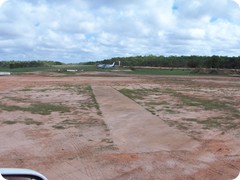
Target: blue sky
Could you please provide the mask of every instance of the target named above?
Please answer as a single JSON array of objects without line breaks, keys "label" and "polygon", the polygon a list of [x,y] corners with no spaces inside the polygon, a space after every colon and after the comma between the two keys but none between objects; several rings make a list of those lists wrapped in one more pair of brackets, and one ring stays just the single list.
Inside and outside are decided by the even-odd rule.
[{"label": "blue sky", "polygon": [[140,55],[213,55],[236,56],[240,56],[240,7],[234,0],[149,0],[145,1],[135,0],[27,0],[0,0],[0,60],[55,60],[70,63],[101,60],[114,57],[120,57]]}]

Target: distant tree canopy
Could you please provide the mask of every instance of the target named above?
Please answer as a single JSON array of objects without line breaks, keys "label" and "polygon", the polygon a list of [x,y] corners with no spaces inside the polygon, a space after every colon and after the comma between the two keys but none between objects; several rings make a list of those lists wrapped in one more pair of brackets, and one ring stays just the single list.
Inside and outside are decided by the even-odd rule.
[{"label": "distant tree canopy", "polygon": [[99,62],[95,62],[95,64],[98,63],[109,63],[121,61],[121,65],[126,66],[142,66],[161,67],[171,67],[192,68],[211,68],[236,69],[240,69],[240,56],[236,57],[219,56],[213,55],[215,56],[171,56],[167,57],[163,56],[155,56],[151,55],[150,56],[146,56],[124,57],[117,57],[109,59],[104,60]]},{"label": "distant tree canopy", "polygon": [[15,68],[19,68],[34,67],[47,67],[53,65],[59,65],[63,64],[63,63],[55,61],[0,61],[0,67],[3,68],[11,68],[11,69]]}]

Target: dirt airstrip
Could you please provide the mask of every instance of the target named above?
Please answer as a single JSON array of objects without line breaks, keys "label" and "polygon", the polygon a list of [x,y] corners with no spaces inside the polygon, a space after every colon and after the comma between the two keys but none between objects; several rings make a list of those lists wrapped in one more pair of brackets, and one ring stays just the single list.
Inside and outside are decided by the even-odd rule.
[{"label": "dirt airstrip", "polygon": [[106,72],[87,73],[83,72],[73,75],[45,74],[30,74],[0,77],[0,167],[27,168],[39,171],[49,179],[81,179],[86,180],[97,179],[101,180],[110,179],[211,179],[227,180],[234,179],[240,171],[240,79],[236,77],[178,76],[153,76],[134,75]]}]

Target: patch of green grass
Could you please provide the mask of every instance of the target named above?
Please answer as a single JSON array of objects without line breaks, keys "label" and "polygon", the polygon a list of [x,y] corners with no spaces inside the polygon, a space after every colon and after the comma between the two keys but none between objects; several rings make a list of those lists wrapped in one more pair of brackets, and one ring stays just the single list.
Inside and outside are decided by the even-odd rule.
[{"label": "patch of green grass", "polygon": [[186,125],[181,123],[182,124],[179,123],[176,127],[181,130],[188,130],[190,128],[186,127]]},{"label": "patch of green grass", "polygon": [[12,125],[18,123],[17,121],[13,121],[8,120],[6,121],[1,122],[4,124]]},{"label": "patch of green grass", "polygon": [[208,129],[215,128],[220,129],[224,131],[231,129],[235,129],[239,127],[236,122],[240,117],[240,112],[238,108],[238,104],[226,101],[215,99],[208,100],[203,98],[186,95],[181,92],[171,89],[160,90],[158,89],[141,89],[133,90],[127,89],[123,89],[119,91],[133,100],[141,100],[145,98],[145,96],[160,94],[168,94],[174,98],[177,99],[179,103],[173,107],[169,106],[168,107],[169,103],[165,101],[161,102],[162,101],[158,102],[153,99],[148,102],[144,103],[145,108],[153,114],[156,115],[156,106],[162,105],[161,111],[165,111],[167,113],[171,114],[175,114],[180,113],[174,109],[180,109],[188,107],[197,107],[207,111],[211,111],[224,112],[224,117],[209,117],[208,119],[202,120],[193,118],[187,119],[183,119],[183,123],[171,122],[167,122],[170,126],[174,126],[182,130],[187,130],[191,127],[191,122],[194,122],[198,124],[203,126],[203,128]]},{"label": "patch of green grass", "polygon": [[164,105],[168,105],[170,104],[166,101],[158,101],[156,102],[152,101],[150,102],[149,102],[144,103],[148,106],[155,106]]},{"label": "patch of green grass", "polygon": [[122,89],[118,91],[123,94],[133,100],[137,100],[136,99],[142,100],[144,97],[145,96],[149,95],[148,94],[146,90],[144,89],[137,89],[133,90],[129,89]]},{"label": "patch of green grass", "polygon": [[214,118],[208,118],[208,119],[203,121],[199,121],[199,124],[201,124],[205,125],[206,128],[221,128],[222,127],[222,123],[221,122],[220,123],[218,119]]},{"label": "patch of green grass", "polygon": [[70,108],[66,106],[61,104],[57,104],[43,103],[34,103],[36,104],[32,104],[29,108],[25,108],[26,111],[29,111],[34,114],[48,115],[52,113],[50,112],[59,112],[61,113],[70,112]]},{"label": "patch of green grass", "polygon": [[162,92],[160,93],[167,94],[171,94],[176,95],[178,93],[176,91],[168,88],[160,91]]},{"label": "patch of green grass", "polygon": [[81,88],[78,88],[80,94],[81,93],[91,93],[92,91],[92,90],[91,86],[85,85],[87,86],[81,86]]},{"label": "patch of green grass", "polygon": [[1,123],[11,125],[19,123],[27,125],[37,125],[38,126],[43,124],[44,123],[37,121],[32,120],[34,119],[29,118],[27,119],[23,120],[25,121],[13,120],[12,121],[10,120],[4,121]]},{"label": "patch of green grass", "polygon": [[4,98],[8,99],[18,102],[23,102],[29,99],[24,98],[14,97],[6,97]]},{"label": "patch of green grass", "polygon": [[76,120],[67,120],[69,119],[65,120],[61,122],[56,125],[52,126],[55,128],[59,129],[59,126],[61,130],[61,128],[65,129],[73,127],[76,127],[80,125],[82,123]]},{"label": "patch of green grass", "polygon": [[92,89],[91,91],[91,86],[85,85],[76,85],[74,86],[69,84],[65,84],[64,86],[63,84],[64,90],[65,90],[77,93],[79,95],[87,94],[91,93]]},{"label": "patch of green grass", "polygon": [[89,86],[90,93],[92,101],[93,102],[89,104],[90,108],[92,107],[96,108],[98,112],[97,113],[98,115],[102,115],[102,113],[100,109],[100,107],[96,99],[95,94],[94,94],[91,86]]},{"label": "patch of green grass", "polygon": [[[59,65],[53,66],[54,68],[53,70],[54,72],[63,74],[67,76],[72,76],[83,75],[85,74],[80,74],[81,72],[96,71],[100,71],[100,69],[99,69],[94,65],[86,65],[70,64],[68,65]],[[66,70],[78,70],[75,72],[70,72]]]},{"label": "patch of green grass", "polygon": [[194,118],[190,118],[184,119],[185,121],[192,122],[196,122],[198,124],[204,125],[204,128],[207,129],[215,128],[223,130],[235,129],[238,128],[238,123],[234,123],[233,121],[228,121],[229,118],[227,117],[210,117],[204,120],[199,120]]},{"label": "patch of green grass", "polygon": [[[121,93],[134,100],[141,100],[145,98],[145,96],[153,95],[160,92],[160,93],[167,94],[171,95],[180,100],[180,103],[176,104],[177,108],[184,108],[185,106],[189,106],[198,107],[208,111],[215,110],[226,112],[228,116],[228,119],[239,119],[240,117],[240,112],[239,110],[234,103],[232,103],[224,101],[220,101],[216,99],[210,100],[197,97],[188,96],[174,90],[170,89],[160,90],[156,88],[152,89],[137,89],[133,90],[129,89],[123,89],[119,90]],[[145,105],[148,110],[154,114],[156,113],[152,110],[156,106],[160,105],[166,105],[169,103],[165,101],[161,102],[155,102],[154,100],[150,102],[146,102]],[[166,109],[166,112],[173,114],[179,113],[178,112],[168,108],[167,110],[165,106],[163,106],[164,110]]]},{"label": "patch of green grass", "polygon": [[184,121],[194,122],[198,122],[198,119],[194,118],[187,118],[183,120],[186,120]]},{"label": "patch of green grass", "polygon": [[234,129],[239,129],[239,123],[232,123],[230,124],[226,124],[224,128],[225,130]]},{"label": "patch of green grass", "polygon": [[58,89],[54,89],[42,88],[44,89],[39,89],[36,91],[40,92],[44,92],[42,93],[49,91],[56,90]]},{"label": "patch of green grass", "polygon": [[76,92],[81,95],[84,94],[86,94],[90,96],[88,100],[79,106],[84,110],[88,110],[94,108],[98,111],[97,114],[100,115],[102,114],[100,110],[99,104],[98,103],[94,94],[91,86],[86,86],[86,85],[84,86],[76,86],[75,89],[76,87]]},{"label": "patch of green grass", "polygon": [[206,110],[218,110],[227,112],[231,116],[235,118],[239,118],[240,116],[240,111],[235,107],[231,103],[217,100],[207,100],[195,97],[192,97],[184,95],[180,93],[178,93],[177,96],[181,101],[184,105],[191,106],[196,106],[204,108]]},{"label": "patch of green grass", "polygon": [[17,106],[9,106],[1,104],[0,105],[0,110],[9,111],[10,112],[14,111],[18,111],[18,110],[22,111],[22,108]]},{"label": "patch of green grass", "polygon": [[120,149],[113,144],[110,144],[106,146],[101,146],[95,149],[98,151],[116,151]]},{"label": "patch of green grass", "polygon": [[75,69],[81,71],[95,71],[100,70],[94,65],[80,65],[75,64],[71,65],[55,65],[54,68],[56,69],[60,69],[61,71],[59,72],[69,69]]},{"label": "patch of green grass", "polygon": [[204,108],[206,110],[223,109],[228,108],[227,104],[224,102],[213,100],[207,100],[195,97],[192,97],[184,95],[180,93],[177,93],[176,95],[181,101],[184,105],[189,106],[200,106]]},{"label": "patch of green grass", "polygon": [[9,106],[1,104],[0,105],[0,110],[3,110],[11,112],[14,111],[25,111],[30,112],[34,114],[48,115],[52,113],[50,112],[62,112],[60,113],[70,112],[70,108],[64,105],[60,105],[47,103],[35,103],[33,104],[29,107]]},{"label": "patch of green grass", "polygon": [[[120,92],[131,99],[135,101],[136,100],[142,100],[147,96],[162,92],[157,88],[152,88],[154,89],[133,89],[135,90],[127,89],[122,89],[118,91]],[[170,104],[166,101],[153,101],[155,100],[144,103],[144,105],[148,111],[150,111],[153,115],[157,115],[156,114],[155,110],[156,111],[155,107],[160,105],[162,106]],[[166,106],[164,106],[166,112],[173,114],[179,113],[178,112],[171,109],[167,109],[166,108]],[[169,91],[168,92],[169,94]]]},{"label": "patch of green grass", "polygon": [[104,138],[106,139],[102,139],[102,142],[111,143],[113,143],[113,140],[108,138]]},{"label": "patch of green grass", "polygon": [[45,72],[50,70],[54,67],[28,67],[26,68],[0,68],[0,71],[12,72],[17,73],[32,72],[39,72],[37,71]]},{"label": "patch of green grass", "polygon": [[30,88],[25,88],[23,89],[19,90],[21,91],[32,91],[32,89]]},{"label": "patch of green grass", "polygon": [[170,114],[178,114],[179,112],[175,110],[171,109],[165,109],[165,113],[166,112]]},{"label": "patch of green grass", "polygon": [[194,106],[203,108],[205,110],[216,110],[225,111],[231,114],[232,117],[239,118],[240,116],[240,112],[237,108],[232,105],[235,105],[228,102],[216,100],[208,100],[196,97],[188,96],[170,89],[165,89],[167,90],[162,91],[162,93],[169,94],[179,98],[183,106]]},{"label": "patch of green grass", "polygon": [[[80,65],[74,64],[72,65],[54,65],[46,67],[37,67],[19,68],[12,68],[14,69],[6,68],[0,68],[0,71],[5,72],[21,73],[32,72],[55,72],[67,74],[71,74],[69,75],[76,74],[71,72],[66,72],[67,69],[76,69],[80,71],[99,71],[95,65]],[[59,70],[61,71],[58,71]]]},{"label": "patch of green grass", "polygon": [[94,107],[98,110],[100,111],[100,108],[98,103],[94,94],[93,93],[91,94],[93,102],[94,103],[90,104],[90,107]]},{"label": "patch of green grass", "polygon": [[59,124],[51,126],[56,129],[65,129],[67,128],[61,125],[57,125]]},{"label": "patch of green grass", "polygon": [[136,68],[135,70],[130,73],[134,74],[147,75],[189,75],[191,71],[192,70],[187,70],[171,69],[150,69],[140,68]]},{"label": "patch of green grass", "polygon": [[[85,111],[89,110],[89,106],[84,103],[85,104],[81,104],[80,106],[81,110],[87,110]],[[77,111],[76,113],[78,113]]]},{"label": "patch of green grass", "polygon": [[24,120],[26,121],[22,122],[27,125],[37,125],[38,126],[43,124],[44,123],[37,121],[32,120],[34,119],[28,118]]},{"label": "patch of green grass", "polygon": [[83,110],[89,110],[93,108],[95,108],[97,110],[97,114],[100,115],[102,114],[100,110],[100,108],[95,96],[91,87],[92,86],[86,85],[80,85],[74,86],[67,84],[64,85],[65,90],[67,90],[78,94],[79,95],[85,95],[90,97],[86,100],[80,101],[80,108]]},{"label": "patch of green grass", "polygon": [[54,125],[52,127],[56,129],[62,129],[75,128],[79,128],[84,126],[88,126],[89,127],[101,125],[96,119],[90,119],[86,121],[72,120],[67,119]]}]

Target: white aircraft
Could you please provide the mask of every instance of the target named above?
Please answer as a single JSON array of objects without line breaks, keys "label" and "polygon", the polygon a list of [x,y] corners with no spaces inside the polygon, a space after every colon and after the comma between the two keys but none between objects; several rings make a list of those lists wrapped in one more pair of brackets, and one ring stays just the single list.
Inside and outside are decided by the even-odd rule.
[{"label": "white aircraft", "polygon": [[100,64],[96,66],[99,68],[104,68],[102,69],[109,68],[113,68],[115,66],[115,62],[112,63],[114,64]]}]

